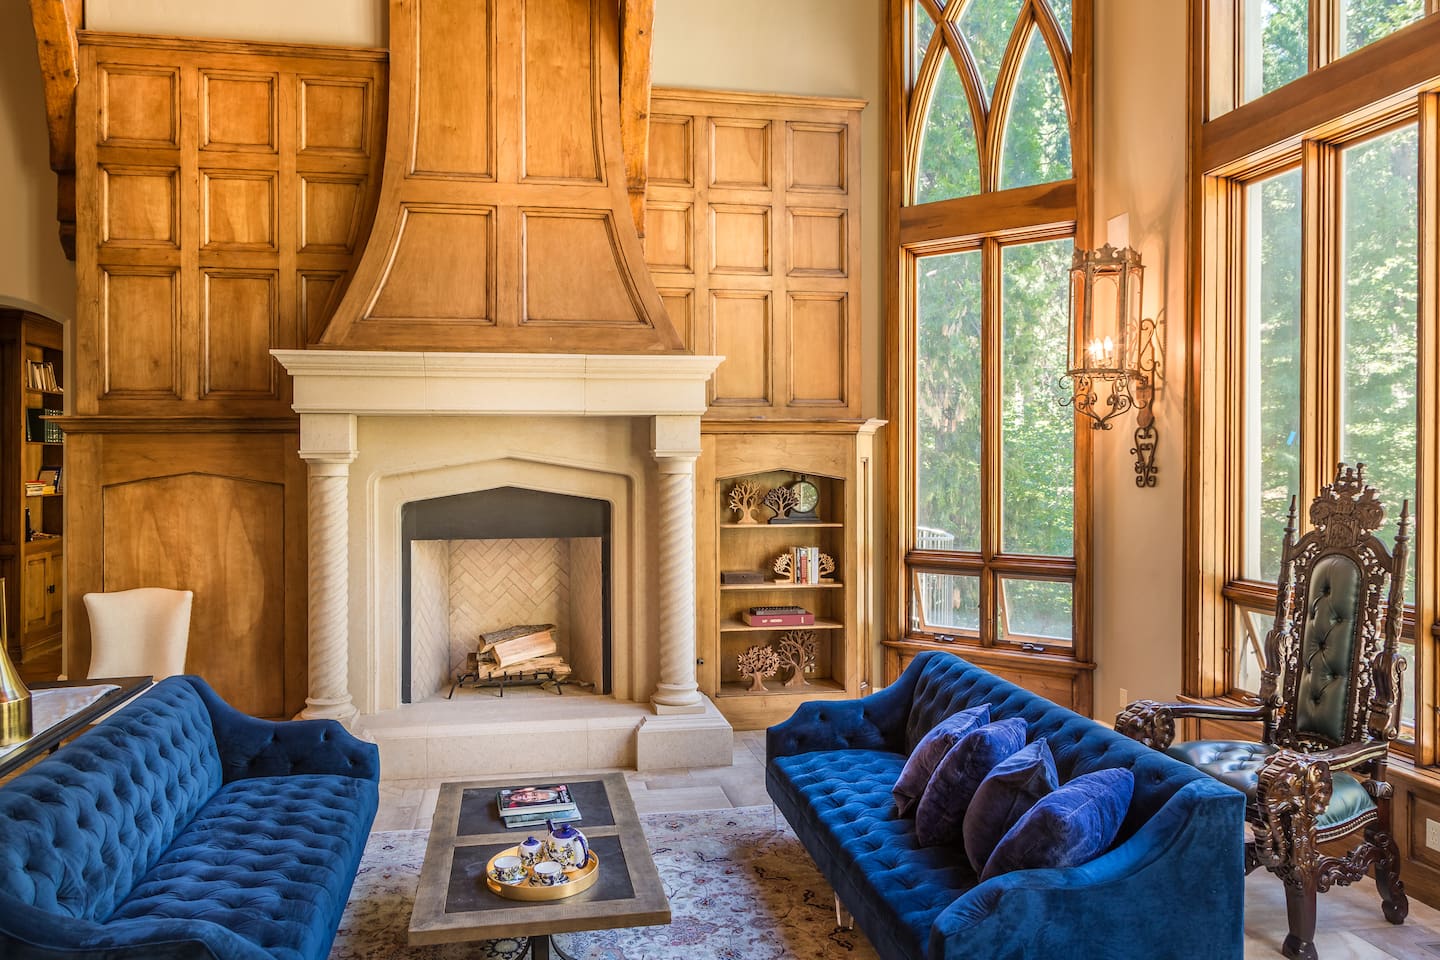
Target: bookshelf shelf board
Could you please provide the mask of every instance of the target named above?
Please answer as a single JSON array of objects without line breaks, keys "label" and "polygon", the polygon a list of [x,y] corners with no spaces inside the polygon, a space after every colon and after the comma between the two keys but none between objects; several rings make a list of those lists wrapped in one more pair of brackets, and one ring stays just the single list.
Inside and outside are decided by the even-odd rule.
[{"label": "bookshelf shelf board", "polygon": [[826,678],[812,677],[806,685],[795,687],[784,687],[782,682],[766,681],[775,685],[762,692],[749,690],[749,682],[741,681],[723,682],[717,695],[721,697],[752,697],[775,696],[812,698],[829,694],[845,694],[844,687],[836,681]]},{"label": "bookshelf shelf board", "polygon": [[62,446],[64,445],[63,441],[37,441],[25,440],[24,442],[29,445],[40,446]]},{"label": "bookshelf shelf board", "polygon": [[23,542],[24,552],[32,552],[51,551],[59,549],[62,543],[63,537],[57,536],[38,539]]},{"label": "bookshelf shelf board", "polygon": [[798,625],[752,626],[737,618],[728,618],[721,621],[720,632],[781,632],[791,630],[835,630],[844,628],[844,624],[838,621],[816,617],[814,624]]},{"label": "bookshelf shelf board", "polygon": [[816,522],[777,524],[762,523],[750,524],[731,523],[727,522],[719,525],[722,530],[787,530],[825,528],[842,528],[845,524],[837,522]]},{"label": "bookshelf shelf board", "polygon": [[834,589],[843,587],[843,584],[836,582],[808,584],[800,584],[785,582],[768,581],[760,584],[722,584],[719,588],[723,591],[765,591],[790,590]]},{"label": "bookshelf shelf board", "polygon": [[36,498],[43,498],[64,497],[64,492],[46,492],[48,493],[30,494],[23,494],[27,499]]}]

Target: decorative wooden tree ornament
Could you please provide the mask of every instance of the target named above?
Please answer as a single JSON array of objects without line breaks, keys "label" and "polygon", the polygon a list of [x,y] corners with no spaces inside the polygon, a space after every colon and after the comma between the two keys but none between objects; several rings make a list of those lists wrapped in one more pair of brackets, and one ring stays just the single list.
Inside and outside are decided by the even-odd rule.
[{"label": "decorative wooden tree ornament", "polygon": [[824,583],[829,583],[833,582],[833,574],[835,570],[835,562],[832,556],[824,553],[819,553],[819,570],[820,578],[819,582]]},{"label": "decorative wooden tree ornament", "polygon": [[775,512],[775,517],[771,522],[783,521],[790,511],[798,507],[799,499],[795,491],[788,486],[775,487],[764,496],[763,504]]},{"label": "decorative wooden tree ornament", "polygon": [[753,514],[760,502],[761,491],[757,482],[750,480],[741,480],[732,487],[729,496],[729,509],[740,514],[739,518],[736,522],[743,525],[750,525],[759,523]]},{"label": "decorative wooden tree ornament", "polygon": [[788,551],[776,557],[772,566],[777,576],[776,582],[794,582],[794,576],[793,555]]},{"label": "decorative wooden tree ornament", "polygon": [[762,679],[775,675],[781,667],[780,655],[770,646],[753,645],[737,657],[737,665],[739,672],[751,679],[750,692],[768,692]]},{"label": "decorative wooden tree ornament", "polygon": [[791,670],[791,676],[783,683],[786,688],[810,685],[805,676],[806,672],[815,670],[817,646],[817,634],[813,631],[788,631],[779,638],[779,653]]}]

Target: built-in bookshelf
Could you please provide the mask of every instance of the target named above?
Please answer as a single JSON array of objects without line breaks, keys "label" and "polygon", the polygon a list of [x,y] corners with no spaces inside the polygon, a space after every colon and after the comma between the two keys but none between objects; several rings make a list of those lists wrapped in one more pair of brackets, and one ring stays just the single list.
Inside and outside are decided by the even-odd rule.
[{"label": "built-in bookshelf", "polygon": [[63,599],[64,467],[64,435],[55,419],[64,414],[64,368],[63,329],[58,322],[24,311],[0,308],[0,392],[3,396],[0,432],[0,571],[5,581],[5,618],[10,656],[22,662],[60,645]]},{"label": "built-in bookshelf", "polygon": [[[699,621],[697,676],[703,690],[733,725],[743,730],[763,727],[785,719],[806,699],[843,699],[863,694],[869,683],[870,573],[862,559],[870,550],[873,471],[873,438],[880,421],[843,421],[791,424],[719,421],[704,423],[699,465],[699,551],[697,560]],[[800,608],[815,618],[808,624],[758,625],[746,622],[746,611],[766,607]],[[753,647],[771,647],[781,663],[775,673],[761,679],[762,690],[742,668],[741,659]],[[779,497],[763,502],[770,492],[798,484],[809,487],[799,505],[782,506]],[[737,486],[754,503],[753,509],[731,509]],[[722,574],[745,579],[751,582],[722,582]],[[796,521],[790,514],[813,514]]]}]

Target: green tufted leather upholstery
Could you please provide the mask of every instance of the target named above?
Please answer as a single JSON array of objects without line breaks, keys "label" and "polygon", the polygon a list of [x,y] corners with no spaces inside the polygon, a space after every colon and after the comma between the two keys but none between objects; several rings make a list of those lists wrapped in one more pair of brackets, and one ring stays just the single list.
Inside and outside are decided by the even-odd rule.
[{"label": "green tufted leather upholstery", "polygon": [[[1266,759],[1278,751],[1276,747],[1260,743],[1237,741],[1193,741],[1174,745],[1164,750],[1168,755],[1187,763],[1244,793],[1252,803],[1256,794],[1259,771]],[[1365,819],[1373,819],[1377,813],[1376,804],[1356,778],[1344,772],[1334,771],[1332,775],[1333,790],[1331,800],[1324,813],[1317,821],[1317,830],[1322,840],[1335,831],[1337,835],[1350,832]]]},{"label": "green tufted leather upholstery", "polygon": [[1345,726],[1351,679],[1350,674],[1357,629],[1356,612],[1361,602],[1361,580],[1359,567],[1347,556],[1329,555],[1314,563],[1306,599],[1299,688],[1295,708],[1295,730],[1300,737],[1318,737],[1335,745],[1347,741]]}]

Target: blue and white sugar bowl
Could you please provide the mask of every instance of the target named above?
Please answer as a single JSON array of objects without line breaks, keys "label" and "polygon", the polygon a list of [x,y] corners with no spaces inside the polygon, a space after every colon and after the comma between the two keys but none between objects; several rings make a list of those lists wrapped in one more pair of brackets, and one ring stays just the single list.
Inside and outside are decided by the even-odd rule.
[{"label": "blue and white sugar bowl", "polygon": [[525,841],[518,845],[518,853],[525,866],[531,867],[545,858],[545,845],[534,836],[529,836]]},{"label": "blue and white sugar bowl", "polygon": [[555,825],[552,820],[548,823],[549,832],[544,845],[550,860],[557,862],[568,868],[581,868],[588,862],[589,856],[588,842],[582,832],[568,824]]}]

